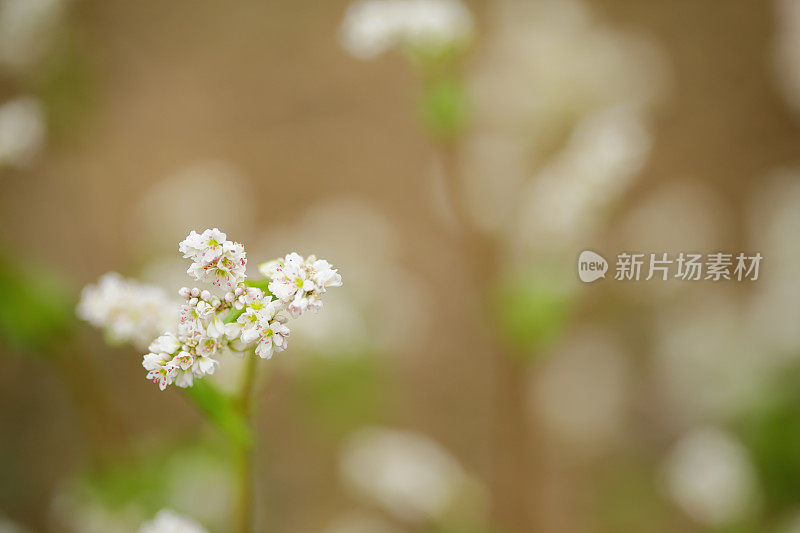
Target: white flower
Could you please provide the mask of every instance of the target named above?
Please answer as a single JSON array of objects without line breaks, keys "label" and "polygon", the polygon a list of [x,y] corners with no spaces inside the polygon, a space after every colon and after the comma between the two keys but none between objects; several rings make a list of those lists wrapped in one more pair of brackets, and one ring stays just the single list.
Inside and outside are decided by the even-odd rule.
[{"label": "white flower", "polygon": [[0,166],[23,167],[29,165],[41,149],[46,135],[46,124],[43,110],[39,101],[31,97],[21,97],[3,104],[0,108]]},{"label": "white flower", "polygon": [[417,433],[399,431],[383,428],[362,429],[347,442],[342,455],[340,466],[345,482],[359,496],[383,506],[387,510],[402,520],[418,521],[435,518],[445,512],[465,479],[465,475],[460,465],[445,449],[425,436]]},{"label": "white flower", "polygon": [[322,308],[322,302],[320,296],[325,293],[328,287],[337,287],[342,285],[341,275],[326,260],[317,260],[315,256],[311,255],[306,259],[294,252],[281,259],[260,265],[259,269],[262,274],[270,279],[269,290],[281,301],[286,304],[293,317],[297,318],[310,308],[315,312]]},{"label": "white flower", "polygon": [[189,352],[191,348],[185,345],[172,333],[166,333],[151,343],[149,347],[150,353],[145,354],[142,365],[148,371],[147,378],[158,384],[160,389],[164,390],[166,386],[174,383],[180,387],[187,387],[193,384],[193,367],[195,363],[195,357]]},{"label": "white flower", "polygon": [[214,373],[220,364],[214,357],[234,339],[239,336],[240,328],[239,324],[224,324],[221,317],[231,310],[230,302],[221,300],[204,290],[183,288],[180,294],[188,300],[181,308],[176,335],[168,333],[155,340],[149,347],[151,353],[145,354],[142,365],[148,370],[147,377],[157,383],[162,390],[172,383],[180,387],[193,386],[193,379]]},{"label": "white flower", "polygon": [[227,240],[227,236],[217,228],[207,229],[201,234],[197,234],[193,229],[185,240],[179,243],[179,251],[184,254],[183,258],[189,258],[194,260],[211,261],[217,258],[221,255],[221,250],[222,244]]},{"label": "white flower", "polygon": [[139,528],[139,533],[207,533],[207,530],[195,521],[167,509],[160,511],[153,520],[145,523]]},{"label": "white flower", "polygon": [[97,285],[88,285],[83,289],[77,311],[79,317],[97,327],[104,328],[111,340],[115,342],[132,342],[138,347],[143,347],[163,332],[174,329],[178,306],[159,288],[123,278],[119,274],[111,272],[101,277]]},{"label": "white flower", "polygon": [[374,57],[393,47],[409,47],[415,49],[438,51],[454,45],[462,44],[470,39],[473,29],[472,16],[466,7],[458,0],[360,0],[349,7],[341,27],[341,40],[344,47],[354,56],[365,59]]},{"label": "white flower", "polygon": [[233,242],[226,239],[226,235],[216,228],[205,230],[201,235],[193,231],[179,245],[179,251],[183,253],[185,258],[192,259],[192,263],[187,271],[188,274],[197,280],[221,287],[234,288],[244,281],[246,277],[246,254],[242,244]]},{"label": "white flower", "polygon": [[245,343],[257,342],[255,353],[262,358],[270,358],[275,351],[283,351],[286,347],[290,330],[285,324],[285,318],[278,315],[283,307],[283,303],[265,295],[260,289],[250,287],[242,296],[246,306],[246,311],[236,320],[241,326],[240,340]]},{"label": "white flower", "polygon": [[665,471],[665,482],[670,495],[682,509],[696,520],[708,526],[719,527],[734,523],[752,511],[758,504],[757,476],[746,449],[737,440],[727,433],[714,427],[705,427],[693,431],[679,441],[672,451],[667,461]]},{"label": "white flower", "polygon": [[262,358],[271,358],[273,353],[285,350],[287,345],[287,340],[291,330],[279,319],[274,319],[261,329],[259,340],[254,352]]}]

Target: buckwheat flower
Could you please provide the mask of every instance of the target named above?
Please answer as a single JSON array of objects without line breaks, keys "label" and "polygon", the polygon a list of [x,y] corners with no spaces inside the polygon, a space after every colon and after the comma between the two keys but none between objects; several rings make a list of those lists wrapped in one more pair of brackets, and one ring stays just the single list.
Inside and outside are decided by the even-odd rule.
[{"label": "buckwheat flower", "polygon": [[189,338],[168,333],[151,342],[149,347],[150,353],[144,355],[142,366],[148,371],[147,378],[158,384],[161,390],[172,384],[185,388],[193,385],[193,378],[213,374],[219,363],[210,356],[217,353],[219,346],[216,340],[208,338]]},{"label": "buckwheat flower", "polygon": [[244,343],[257,342],[255,353],[262,358],[271,358],[275,351],[283,351],[286,347],[290,330],[285,324],[286,318],[279,315],[285,306],[282,302],[264,294],[259,288],[248,288],[240,297],[246,305],[245,312],[236,320],[241,327],[240,339]]},{"label": "buckwheat flower", "polygon": [[221,255],[222,249],[222,244],[227,240],[227,236],[217,228],[206,229],[201,235],[192,230],[185,240],[179,243],[179,251],[184,254],[183,257],[206,262],[213,261]]},{"label": "buckwheat flower", "polygon": [[139,533],[207,533],[207,530],[195,521],[167,509],[160,511],[153,520],[145,523],[139,528]]},{"label": "buckwheat flower", "polygon": [[309,308],[316,312],[323,306],[320,296],[326,292],[327,288],[341,286],[342,282],[341,276],[326,260],[319,260],[312,254],[306,259],[294,252],[289,254],[284,258],[260,265],[259,269],[262,274],[270,279],[269,290],[275,295],[277,299],[285,303],[292,316],[296,318],[303,314]]},{"label": "buckwheat flower", "polygon": [[96,285],[88,285],[83,289],[77,309],[77,316],[97,327],[102,328],[113,342],[132,342],[138,347],[144,347],[163,332],[174,329],[178,308],[177,304],[167,297],[162,289],[125,278],[114,272],[103,275]]},{"label": "buckwheat flower", "polygon": [[[150,352],[144,356],[143,367],[148,371],[147,378],[158,384],[160,389],[163,390],[178,378],[181,383],[185,383],[187,379],[185,375],[193,363],[192,355],[183,349],[183,345],[175,335],[168,333],[153,341],[149,347]],[[189,379],[191,382],[191,373]]]},{"label": "buckwheat flower", "polygon": [[255,352],[259,357],[268,359],[272,357],[273,353],[285,350],[287,346],[287,342],[290,330],[281,319],[275,318],[262,327],[260,331],[260,336],[256,347]]},{"label": "buckwheat flower", "polygon": [[185,258],[192,259],[192,263],[187,271],[188,274],[197,280],[215,285],[215,286],[232,288],[238,286],[246,277],[246,255],[243,245],[226,239],[226,234],[214,228],[205,230],[201,235],[193,231],[179,245],[179,251],[183,253]]},{"label": "buckwheat flower", "polygon": [[348,9],[341,28],[341,41],[345,49],[358,58],[367,59],[374,57],[393,47],[403,47],[428,51],[439,51],[451,46],[462,44],[470,39],[473,29],[472,15],[459,0],[362,0],[352,4]]}]

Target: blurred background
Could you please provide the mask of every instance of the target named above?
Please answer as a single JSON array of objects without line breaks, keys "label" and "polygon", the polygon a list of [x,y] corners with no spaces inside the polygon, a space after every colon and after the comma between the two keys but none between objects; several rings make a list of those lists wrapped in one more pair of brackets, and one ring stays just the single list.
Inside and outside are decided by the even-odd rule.
[{"label": "blurred background", "polygon": [[[74,318],[80,289],[110,270],[159,286],[171,297],[188,279],[176,245],[190,231],[217,226],[246,247],[251,266],[291,251],[322,256],[338,267],[345,285],[330,294],[323,312],[295,324],[289,350],[264,363],[257,402],[257,531],[345,533],[539,531],[568,532],[710,531],[799,532],[800,517],[800,248],[800,0],[701,1],[533,0],[467,1],[473,20],[469,46],[448,64],[447,85],[431,84],[424,66],[395,51],[365,62],[340,42],[348,1],[0,0],[0,532],[128,532],[166,506],[192,517],[212,531],[226,532],[231,456],[217,433],[174,389],[162,393],[144,378],[139,348],[105,343],[101,332]],[[755,282],[578,282],[575,259],[586,248],[612,259],[620,252],[760,252],[765,258]],[[231,358],[212,379],[224,389],[234,383],[240,362]]]}]

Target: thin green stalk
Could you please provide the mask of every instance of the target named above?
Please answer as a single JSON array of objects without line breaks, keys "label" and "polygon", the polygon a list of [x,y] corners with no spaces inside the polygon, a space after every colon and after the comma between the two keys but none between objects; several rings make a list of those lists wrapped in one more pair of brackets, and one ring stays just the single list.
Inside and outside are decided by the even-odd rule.
[{"label": "thin green stalk", "polygon": [[[234,449],[235,473],[235,493],[234,514],[232,522],[234,533],[253,533],[253,512],[254,508],[253,487],[253,441],[248,441],[232,442]],[[253,433],[251,413],[253,391],[256,373],[257,359],[256,355],[251,351],[245,355],[246,361],[236,407]]]}]

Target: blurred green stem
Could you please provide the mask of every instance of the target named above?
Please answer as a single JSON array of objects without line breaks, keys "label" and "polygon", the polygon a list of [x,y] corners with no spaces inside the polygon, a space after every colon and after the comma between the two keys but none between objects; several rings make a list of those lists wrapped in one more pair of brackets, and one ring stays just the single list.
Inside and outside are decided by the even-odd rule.
[{"label": "blurred green stem", "polygon": [[[539,455],[534,447],[537,443],[533,436],[524,395],[527,369],[501,339],[500,333],[492,322],[485,332],[486,347],[491,356],[492,368],[493,410],[491,445],[492,467],[491,492],[493,523],[504,531],[517,532],[541,531],[541,470],[536,463]],[[438,143],[442,171],[449,203],[457,225],[457,238],[473,287],[477,288],[476,316],[480,317],[488,305],[483,300],[498,277],[499,257],[502,252],[500,242],[477,229],[465,205],[461,187],[457,143],[449,138]]]},{"label": "blurred green stem", "polygon": [[[253,533],[253,465],[252,440],[245,441],[233,442],[235,467],[235,496],[233,524],[233,531],[237,533]],[[252,431],[252,400],[258,356],[251,351],[245,354],[246,361],[242,376],[239,396],[236,405],[242,416]]]}]

